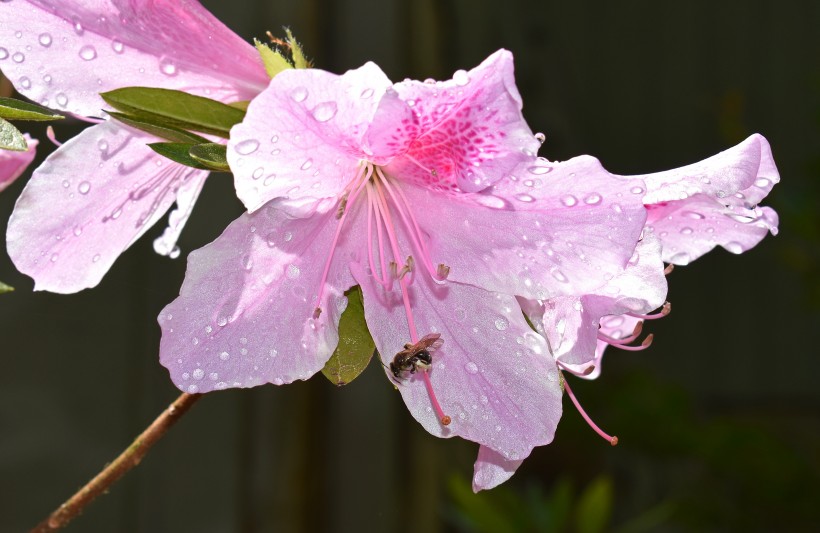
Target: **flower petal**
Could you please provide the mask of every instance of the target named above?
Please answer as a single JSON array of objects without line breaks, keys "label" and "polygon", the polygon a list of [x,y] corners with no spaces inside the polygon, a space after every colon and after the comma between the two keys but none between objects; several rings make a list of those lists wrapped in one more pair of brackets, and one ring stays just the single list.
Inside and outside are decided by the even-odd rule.
[{"label": "flower petal", "polygon": [[474,474],[472,484],[473,491],[476,493],[482,490],[492,489],[510,479],[523,462],[524,458],[514,460],[506,459],[504,456],[485,446],[480,446],[478,456],[474,466]]},{"label": "flower petal", "polygon": [[347,228],[336,250],[334,264],[343,266],[332,269],[324,288],[321,314],[314,320],[317,291],[337,225],[333,210],[306,218],[292,218],[285,213],[279,200],[250,215],[245,214],[231,224],[217,240],[189,255],[187,273],[178,298],[160,313],[159,322],[163,331],[160,350],[162,364],[169,369],[173,381],[180,389],[190,392],[202,392],[231,387],[250,387],[269,382],[278,385],[309,377],[323,368],[338,343],[338,321],[347,303],[343,292],[355,284],[347,267],[348,261],[357,260],[352,244],[361,238],[355,225]]},{"label": "flower petal", "polygon": [[181,90],[226,101],[249,99],[266,86],[268,78],[255,50],[215,18],[195,0],[101,0],[93,2],[74,0],[15,0],[0,3],[0,67],[20,92],[35,101],[51,107],[86,116],[99,116],[104,104],[98,93],[126,86],[151,86]]},{"label": "flower petal", "polygon": [[[403,188],[411,206],[423,206],[427,216],[418,217],[419,223],[428,236],[432,261],[450,266],[450,279],[495,291],[543,300],[560,295],[588,293],[620,273],[630,258],[643,227],[645,212],[641,199],[645,190],[640,181],[634,181],[631,189],[605,171],[593,157],[579,157],[563,163],[535,163],[543,174],[541,178],[504,180],[484,192],[470,195],[444,194],[407,185]],[[525,165],[518,170],[529,172]]]},{"label": "flower petal", "polygon": [[0,192],[11,185],[25,170],[33,160],[36,154],[36,147],[38,143],[37,139],[32,139],[28,134],[24,134],[28,147],[27,151],[21,152],[4,150],[0,150]]},{"label": "flower petal", "polygon": [[521,115],[522,102],[514,81],[512,53],[500,49],[470,72],[458,71],[450,81],[430,83],[409,80],[395,85],[395,89],[403,100],[413,107],[419,122],[417,129],[404,129],[406,136],[414,136],[406,156],[398,158],[386,167],[388,172],[402,180],[427,187],[477,192],[505,177],[521,162],[533,159],[540,145]]},{"label": "flower petal", "polygon": [[[533,447],[551,442],[561,411],[561,394],[556,366],[549,354],[544,339],[529,328],[514,298],[457,283],[435,284],[429,276],[417,274],[408,289],[415,324],[420,337],[431,332],[439,332],[445,344],[433,353],[433,364],[428,376],[444,412],[453,419],[449,426],[442,426],[431,406],[431,399],[419,373],[401,382],[398,388],[412,415],[433,435],[446,438],[457,436],[483,444],[511,459],[524,458]],[[403,301],[397,286],[388,293],[359,267],[352,265],[352,270],[363,291],[366,320],[384,364],[388,366],[404,344],[411,341]]]},{"label": "flower petal", "polygon": [[34,278],[36,290],[69,293],[95,286],[120,254],[159,219],[175,201],[175,193],[181,187],[199,188],[208,173],[175,164],[157,155],[144,144],[152,137],[110,121],[88,128],[55,151],[34,173],[17,202],[8,225],[7,238],[9,255],[19,270]]},{"label": "flower petal", "polygon": [[640,241],[626,269],[593,293],[577,296],[560,297],[545,302],[543,308],[543,328],[553,355],[561,364],[581,375],[595,363],[598,341],[599,325],[603,317],[628,313],[647,313],[661,306],[666,299],[667,285],[663,264],[660,258],[660,242],[650,234]]},{"label": "flower petal", "polygon": [[698,163],[668,171],[638,177],[646,180],[647,190],[644,200],[648,210],[647,227],[655,232],[662,241],[664,261],[679,264],[687,264],[719,245],[733,253],[740,253],[754,247],[768,233],[777,234],[778,216],[771,208],[756,206],[780,179],[773,160],[769,144],[764,137],[755,134],[736,146]]},{"label": "flower petal", "polygon": [[293,69],[282,72],[271,81],[270,86],[251,102],[244,121],[232,128],[228,149],[228,161],[233,171],[238,195],[251,213],[272,199],[286,197],[292,199],[321,199],[335,197],[355,176],[359,170],[358,161],[368,156],[362,150],[362,139],[384,93],[390,86],[390,81],[374,63],[367,63],[361,68],[347,72],[341,76],[315,69]]}]

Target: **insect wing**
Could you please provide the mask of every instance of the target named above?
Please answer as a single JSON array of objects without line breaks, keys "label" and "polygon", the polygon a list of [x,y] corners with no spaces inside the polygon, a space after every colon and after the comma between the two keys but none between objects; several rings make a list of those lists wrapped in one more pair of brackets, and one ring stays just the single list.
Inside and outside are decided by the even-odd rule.
[{"label": "insect wing", "polygon": [[442,346],[444,342],[439,333],[432,333],[424,336],[416,345],[416,349],[424,349],[430,352],[432,352],[436,350]]}]

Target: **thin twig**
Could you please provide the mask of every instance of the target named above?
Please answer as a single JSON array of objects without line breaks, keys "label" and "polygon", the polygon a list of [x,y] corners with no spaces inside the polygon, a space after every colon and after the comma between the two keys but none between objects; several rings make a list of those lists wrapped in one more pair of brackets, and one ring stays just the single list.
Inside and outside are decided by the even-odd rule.
[{"label": "thin twig", "polygon": [[30,533],[42,533],[55,531],[63,527],[79,514],[98,496],[109,489],[116,481],[141,462],[143,458],[151,448],[202,395],[183,393],[145,430],[114,461],[109,464],[96,476],[44,520],[32,529]]}]

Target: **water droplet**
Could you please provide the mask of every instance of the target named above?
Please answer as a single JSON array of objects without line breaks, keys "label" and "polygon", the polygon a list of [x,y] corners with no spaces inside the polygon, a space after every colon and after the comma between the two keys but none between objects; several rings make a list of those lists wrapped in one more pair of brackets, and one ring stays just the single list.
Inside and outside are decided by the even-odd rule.
[{"label": "water droplet", "polygon": [[739,254],[743,252],[743,248],[741,244],[735,241],[731,241],[723,245],[725,249],[734,254]]},{"label": "water droplet", "polygon": [[705,218],[703,214],[692,211],[683,211],[682,215],[692,219],[699,220],[701,220]]},{"label": "water droplet", "polygon": [[219,376],[218,373],[214,372],[213,372],[208,375],[210,380],[215,381],[217,380]]},{"label": "water droplet", "polygon": [[64,180],[62,181],[62,185],[65,189],[66,188],[70,187],[70,182],[68,180]]},{"label": "water droplet", "polygon": [[20,85],[25,89],[29,89],[31,86],[31,82],[29,78],[27,77],[21,77],[20,80]]},{"label": "water droplet", "polygon": [[224,351],[219,354],[219,358],[223,361],[227,361],[230,357],[230,354],[226,351]]},{"label": "water droplet", "polygon": [[123,53],[124,49],[124,46],[122,42],[116,39],[115,39],[111,41],[111,46],[115,53],[119,54]]},{"label": "water droplet", "polygon": [[552,167],[548,166],[541,166],[535,165],[537,166],[532,166],[527,169],[532,174],[537,175],[541,175],[546,174],[552,171]]},{"label": "water droplet", "polygon": [[59,257],[60,256],[56,253],[55,253],[51,255],[50,260],[52,262],[56,262]]},{"label": "water droplet", "polygon": [[509,325],[509,323],[507,319],[503,317],[500,317],[496,319],[494,323],[497,330],[501,331],[506,330]]},{"label": "water droplet", "polygon": [[84,31],[82,24],[79,21],[74,24],[74,29],[76,34],[79,35],[83,35]]},{"label": "water droplet", "polygon": [[308,158],[308,159],[304,161],[300,168],[303,170],[307,170],[310,168],[311,168],[313,161],[311,158]]},{"label": "water droplet", "polygon": [[9,53],[8,50],[2,47],[0,47],[0,60],[4,60],[8,58],[9,57]]},{"label": "water droplet", "polygon": [[92,262],[95,263],[99,261],[100,259],[100,254],[95,254],[92,258]]},{"label": "water droplet", "polygon": [[192,375],[194,379],[199,380],[203,379],[205,373],[204,372],[201,368],[198,368],[193,371]]},{"label": "water droplet", "polygon": [[84,60],[89,61],[95,59],[97,56],[97,52],[93,45],[86,45],[81,48],[79,52],[79,56]]},{"label": "water droplet", "polygon": [[41,35],[40,33],[38,40],[40,44],[44,47],[49,47],[52,43],[52,38],[50,34],[48,33],[42,33]]},{"label": "water droplet", "polygon": [[217,324],[218,326],[223,327],[227,324],[228,321],[226,317],[224,316],[220,316],[217,320]]},{"label": "water droplet", "polygon": [[253,262],[252,258],[248,255],[243,255],[242,260],[241,258],[242,267],[246,270],[251,270],[253,266]]},{"label": "water droplet", "polygon": [[532,196],[528,194],[523,193],[515,196],[516,199],[523,202],[529,203],[534,201],[535,200]]},{"label": "water droplet", "polygon": [[12,60],[17,63],[21,63],[25,60],[25,56],[22,52],[17,52],[12,55]]},{"label": "water droplet", "polygon": [[47,84],[51,84],[52,78],[52,76],[48,74],[45,74],[43,77],[43,81]]},{"label": "water droplet", "polygon": [[301,272],[299,267],[294,264],[292,264],[288,266],[286,276],[291,279],[295,279],[299,277]]},{"label": "water droplet", "polygon": [[543,144],[545,142],[546,138],[545,134],[540,132],[534,134],[535,138],[540,144]]},{"label": "water droplet", "polygon": [[680,229],[680,233],[685,235],[689,235],[693,233],[693,229],[690,227],[684,227]]},{"label": "water droplet", "polygon": [[478,373],[478,367],[475,362],[469,361],[465,366],[465,371],[470,374],[474,374]]},{"label": "water droplet", "polygon": [[191,384],[187,389],[188,393],[193,394],[197,393],[198,391],[199,390],[197,385],[193,384]]},{"label": "water droplet", "polygon": [[634,194],[642,194],[646,191],[645,190],[643,187],[639,186],[635,186],[630,189],[630,192]]},{"label": "water droplet", "polygon": [[556,269],[552,271],[552,273],[553,277],[557,280],[561,282],[565,283],[569,280],[568,279],[564,273],[559,270]]},{"label": "water droplet", "polygon": [[326,122],[332,119],[336,114],[338,109],[335,101],[327,101],[319,104],[314,108],[312,114],[314,119],[319,122]]},{"label": "water droplet", "polygon": [[601,203],[602,199],[601,195],[597,193],[590,193],[585,199],[585,203],[589,205],[597,205]]},{"label": "water droplet", "polygon": [[558,380],[558,375],[557,371],[553,370],[550,370],[547,374],[547,379],[552,382],[554,382]]},{"label": "water droplet", "polygon": [[279,139],[279,136],[277,135],[273,135],[270,139],[270,143],[277,143]]},{"label": "water droplet", "polygon": [[771,181],[769,179],[765,178],[757,178],[754,183],[756,187],[762,188],[766,188],[770,185]]},{"label": "water droplet", "polygon": [[68,102],[68,98],[65,94],[61,92],[56,95],[56,100],[58,105],[62,107],[66,106]]},{"label": "water droplet", "polygon": [[303,102],[307,98],[308,94],[308,90],[304,87],[297,87],[291,92],[291,96],[294,101],[299,102]]},{"label": "water droplet", "polygon": [[272,380],[272,384],[279,386],[284,384],[284,380],[280,378],[275,378]]},{"label": "water droplet", "polygon": [[252,174],[252,178],[255,180],[261,178],[264,173],[264,167],[259,167],[254,170]]},{"label": "water droplet", "polygon": [[466,71],[462,70],[457,70],[453,76],[453,81],[457,84],[455,85],[463,86],[467,85],[470,81],[469,75]]},{"label": "water droplet", "polygon": [[578,201],[576,197],[572,195],[566,195],[561,198],[561,200],[562,204],[568,207],[571,207],[577,205]]},{"label": "water droplet", "polygon": [[679,252],[670,257],[670,262],[680,265],[686,265],[691,261],[689,254],[686,252]]},{"label": "water droplet", "polygon": [[82,181],[78,186],[78,190],[81,194],[85,195],[86,194],[90,191],[91,186],[89,182],[87,181]]},{"label": "water droplet", "polygon": [[285,232],[283,236],[285,242],[289,242],[292,240],[293,236],[294,235],[290,232]]},{"label": "water droplet", "polygon": [[81,236],[83,231],[84,230],[80,227],[78,226],[74,228],[73,232],[75,236]]},{"label": "water droplet", "polygon": [[254,139],[247,139],[238,143],[234,146],[234,150],[241,155],[248,155],[254,153],[258,148],[260,144],[258,140]]},{"label": "water droplet", "polygon": [[168,76],[173,76],[177,74],[177,68],[175,64],[168,58],[162,58],[159,62],[160,71],[164,74]]},{"label": "water droplet", "polygon": [[374,93],[374,89],[370,88],[366,88],[368,89],[364,89],[359,96],[363,99],[367,99],[372,97]]}]

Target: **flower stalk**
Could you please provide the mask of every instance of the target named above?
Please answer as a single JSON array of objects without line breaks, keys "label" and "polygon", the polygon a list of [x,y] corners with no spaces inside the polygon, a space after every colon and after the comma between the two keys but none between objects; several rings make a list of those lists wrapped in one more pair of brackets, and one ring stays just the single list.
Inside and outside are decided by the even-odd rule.
[{"label": "flower stalk", "polygon": [[160,414],[149,427],[144,430],[119,456],[70,498],[30,531],[33,533],[42,533],[55,531],[61,529],[84,510],[96,497],[105,492],[118,480],[141,462],[144,457],[153,446],[191,407],[202,395],[183,393]]}]

